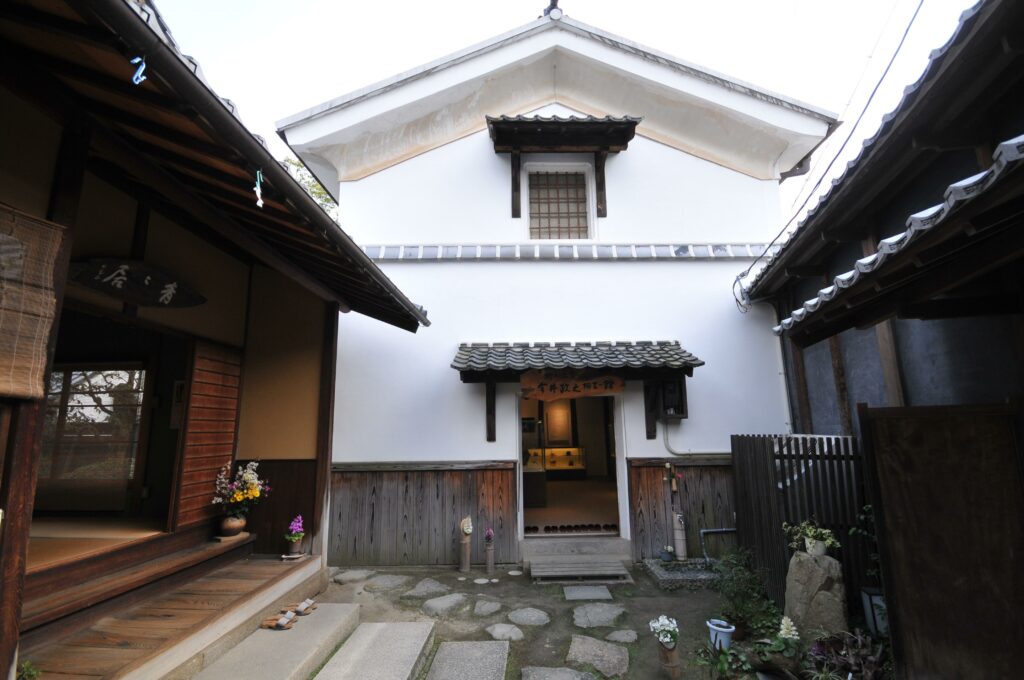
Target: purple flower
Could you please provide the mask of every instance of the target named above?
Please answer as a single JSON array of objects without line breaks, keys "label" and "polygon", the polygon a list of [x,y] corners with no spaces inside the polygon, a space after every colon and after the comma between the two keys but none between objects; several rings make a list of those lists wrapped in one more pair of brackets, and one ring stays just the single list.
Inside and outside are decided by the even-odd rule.
[{"label": "purple flower", "polygon": [[494,537],[494,532],[492,528],[488,527],[484,534],[485,541],[488,543],[492,542]]},{"label": "purple flower", "polygon": [[289,526],[289,533],[294,534],[304,533],[303,520],[302,515],[297,515],[291,522]]}]

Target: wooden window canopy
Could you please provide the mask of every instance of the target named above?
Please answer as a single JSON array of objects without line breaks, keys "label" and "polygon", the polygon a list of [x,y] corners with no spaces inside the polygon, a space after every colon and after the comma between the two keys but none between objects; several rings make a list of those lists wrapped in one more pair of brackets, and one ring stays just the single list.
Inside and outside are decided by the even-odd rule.
[{"label": "wooden window canopy", "polygon": [[521,218],[521,189],[520,185],[521,153],[594,153],[597,217],[607,217],[607,207],[604,166],[607,154],[624,151],[634,136],[636,127],[642,118],[634,117],[598,117],[487,116],[488,129],[496,153],[511,153],[512,217]]}]

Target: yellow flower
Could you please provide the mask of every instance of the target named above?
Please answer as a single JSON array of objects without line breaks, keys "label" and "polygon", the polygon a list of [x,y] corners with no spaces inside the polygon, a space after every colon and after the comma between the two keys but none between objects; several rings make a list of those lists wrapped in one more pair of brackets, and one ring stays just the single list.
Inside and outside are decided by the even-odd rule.
[{"label": "yellow flower", "polygon": [[258,498],[260,495],[260,491],[258,488],[253,491],[253,496],[254,498]]}]

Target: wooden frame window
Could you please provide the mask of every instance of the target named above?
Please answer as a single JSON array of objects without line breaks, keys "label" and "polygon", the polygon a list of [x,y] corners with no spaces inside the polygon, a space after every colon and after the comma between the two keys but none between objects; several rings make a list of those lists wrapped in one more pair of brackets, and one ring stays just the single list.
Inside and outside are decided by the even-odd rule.
[{"label": "wooden frame window", "polygon": [[590,173],[578,168],[547,168],[542,166],[527,169],[528,195],[529,235],[530,239],[591,239],[591,226],[593,219],[591,206]]}]

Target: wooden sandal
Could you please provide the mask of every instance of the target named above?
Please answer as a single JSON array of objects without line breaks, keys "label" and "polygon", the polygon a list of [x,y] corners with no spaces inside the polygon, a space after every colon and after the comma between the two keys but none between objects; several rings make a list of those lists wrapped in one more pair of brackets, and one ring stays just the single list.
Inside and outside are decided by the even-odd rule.
[{"label": "wooden sandal", "polygon": [[297,616],[304,616],[308,615],[318,607],[317,603],[311,599],[307,599],[302,602],[288,605],[280,611],[283,613],[290,611],[294,611]]},{"label": "wooden sandal", "polygon": [[279,617],[271,617],[263,620],[260,625],[261,629],[282,630],[290,630],[294,625],[296,617],[296,612],[290,611]]}]

